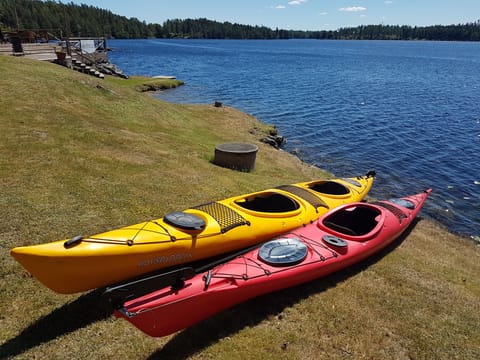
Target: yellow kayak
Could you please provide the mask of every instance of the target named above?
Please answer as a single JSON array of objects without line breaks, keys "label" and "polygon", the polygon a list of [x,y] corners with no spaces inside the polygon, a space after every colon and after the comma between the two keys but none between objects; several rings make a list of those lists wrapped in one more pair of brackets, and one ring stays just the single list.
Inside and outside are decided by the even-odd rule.
[{"label": "yellow kayak", "polygon": [[367,175],[350,178],[340,178],[328,180],[319,180],[292,184],[200,205],[178,212],[172,212],[160,218],[90,236],[80,237],[37,245],[18,247],[11,250],[11,255],[27,270],[43,284],[56,292],[66,294],[80,292],[109,285],[144,274],[185,263],[191,262],[238,250],[262,242],[280,234],[313,222],[330,209],[346,203],[360,201],[366,196],[372,185],[375,173],[370,171]]}]

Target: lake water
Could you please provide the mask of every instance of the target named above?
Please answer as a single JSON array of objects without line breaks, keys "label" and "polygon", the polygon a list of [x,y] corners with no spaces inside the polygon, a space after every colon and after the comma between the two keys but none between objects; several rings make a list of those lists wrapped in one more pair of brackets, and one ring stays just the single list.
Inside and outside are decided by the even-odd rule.
[{"label": "lake water", "polygon": [[438,42],[284,40],[270,41],[198,40],[155,40],[112,40],[108,45],[114,49],[110,54],[110,60],[130,75],[173,75],[186,82],[184,86],[158,94],[159,98],[170,102],[211,104],[218,101],[251,114],[266,123],[275,124],[288,141],[285,148],[307,162],[329,171],[338,176],[350,176],[376,169],[378,176],[370,195],[380,198],[405,195],[431,187],[434,190],[422,213],[438,220],[454,232],[479,238],[480,232],[480,43]]}]

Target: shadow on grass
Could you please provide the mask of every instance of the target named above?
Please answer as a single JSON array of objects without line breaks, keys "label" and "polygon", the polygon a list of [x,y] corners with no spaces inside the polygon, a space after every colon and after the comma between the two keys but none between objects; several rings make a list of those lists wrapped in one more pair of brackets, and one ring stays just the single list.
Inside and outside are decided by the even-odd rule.
[{"label": "shadow on grass", "polygon": [[41,318],[24,330],[14,338],[9,340],[0,346],[0,359],[13,357],[42,344],[98,321],[106,319],[114,312],[100,301],[100,296],[103,290],[97,290],[81,296],[77,299],[55,310],[51,313]]},{"label": "shadow on grass", "polygon": [[149,356],[148,360],[161,359],[186,359],[221,339],[236,333],[246,327],[253,326],[270,317],[278,315],[285,309],[314,294],[320,293],[334,287],[339,283],[359,273],[380,260],[404,241],[420,218],[416,218],[405,232],[400,237],[376,254],[362,262],[330,275],[308,283],[269,294],[247,301],[188,328],[176,334],[160,349]]}]

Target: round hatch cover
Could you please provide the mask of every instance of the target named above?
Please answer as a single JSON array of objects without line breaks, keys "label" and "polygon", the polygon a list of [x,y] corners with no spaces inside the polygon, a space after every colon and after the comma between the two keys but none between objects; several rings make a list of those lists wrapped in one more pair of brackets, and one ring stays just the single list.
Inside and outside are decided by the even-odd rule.
[{"label": "round hatch cover", "polygon": [[169,224],[181,229],[190,230],[203,230],[206,225],[204,220],[196,215],[184,212],[173,212],[164,216],[164,221]]},{"label": "round hatch cover", "polygon": [[286,266],[296,264],[302,261],[307,255],[308,250],[306,245],[297,238],[282,238],[270,241],[262,245],[258,255],[259,259],[268,264],[276,266]]},{"label": "round hatch cover", "polygon": [[389,199],[389,201],[395,204],[409,209],[413,209],[415,208],[415,204],[412,202],[408,200],[400,198],[392,198],[394,199]]},{"label": "round hatch cover", "polygon": [[342,239],[332,235],[325,235],[321,238],[328,244],[337,247],[347,247],[348,245],[346,241]]}]

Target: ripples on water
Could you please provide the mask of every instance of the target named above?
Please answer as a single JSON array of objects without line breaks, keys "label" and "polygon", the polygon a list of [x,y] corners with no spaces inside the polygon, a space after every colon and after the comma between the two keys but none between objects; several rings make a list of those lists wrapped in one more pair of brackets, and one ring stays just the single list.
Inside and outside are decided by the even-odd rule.
[{"label": "ripples on water", "polygon": [[435,189],[424,209],[424,213],[441,221],[452,231],[469,235],[480,235],[480,55],[480,43],[353,41],[300,41],[150,40],[120,40],[109,43],[114,49],[109,59],[128,73],[147,76],[174,75],[186,82],[185,86],[159,94],[160,98],[170,102],[205,103],[222,102],[254,115],[262,121],[275,124],[288,141],[286,148],[308,162],[330,171],[338,176],[349,176],[375,169],[379,175],[370,195],[381,198],[408,194],[430,187]]}]

